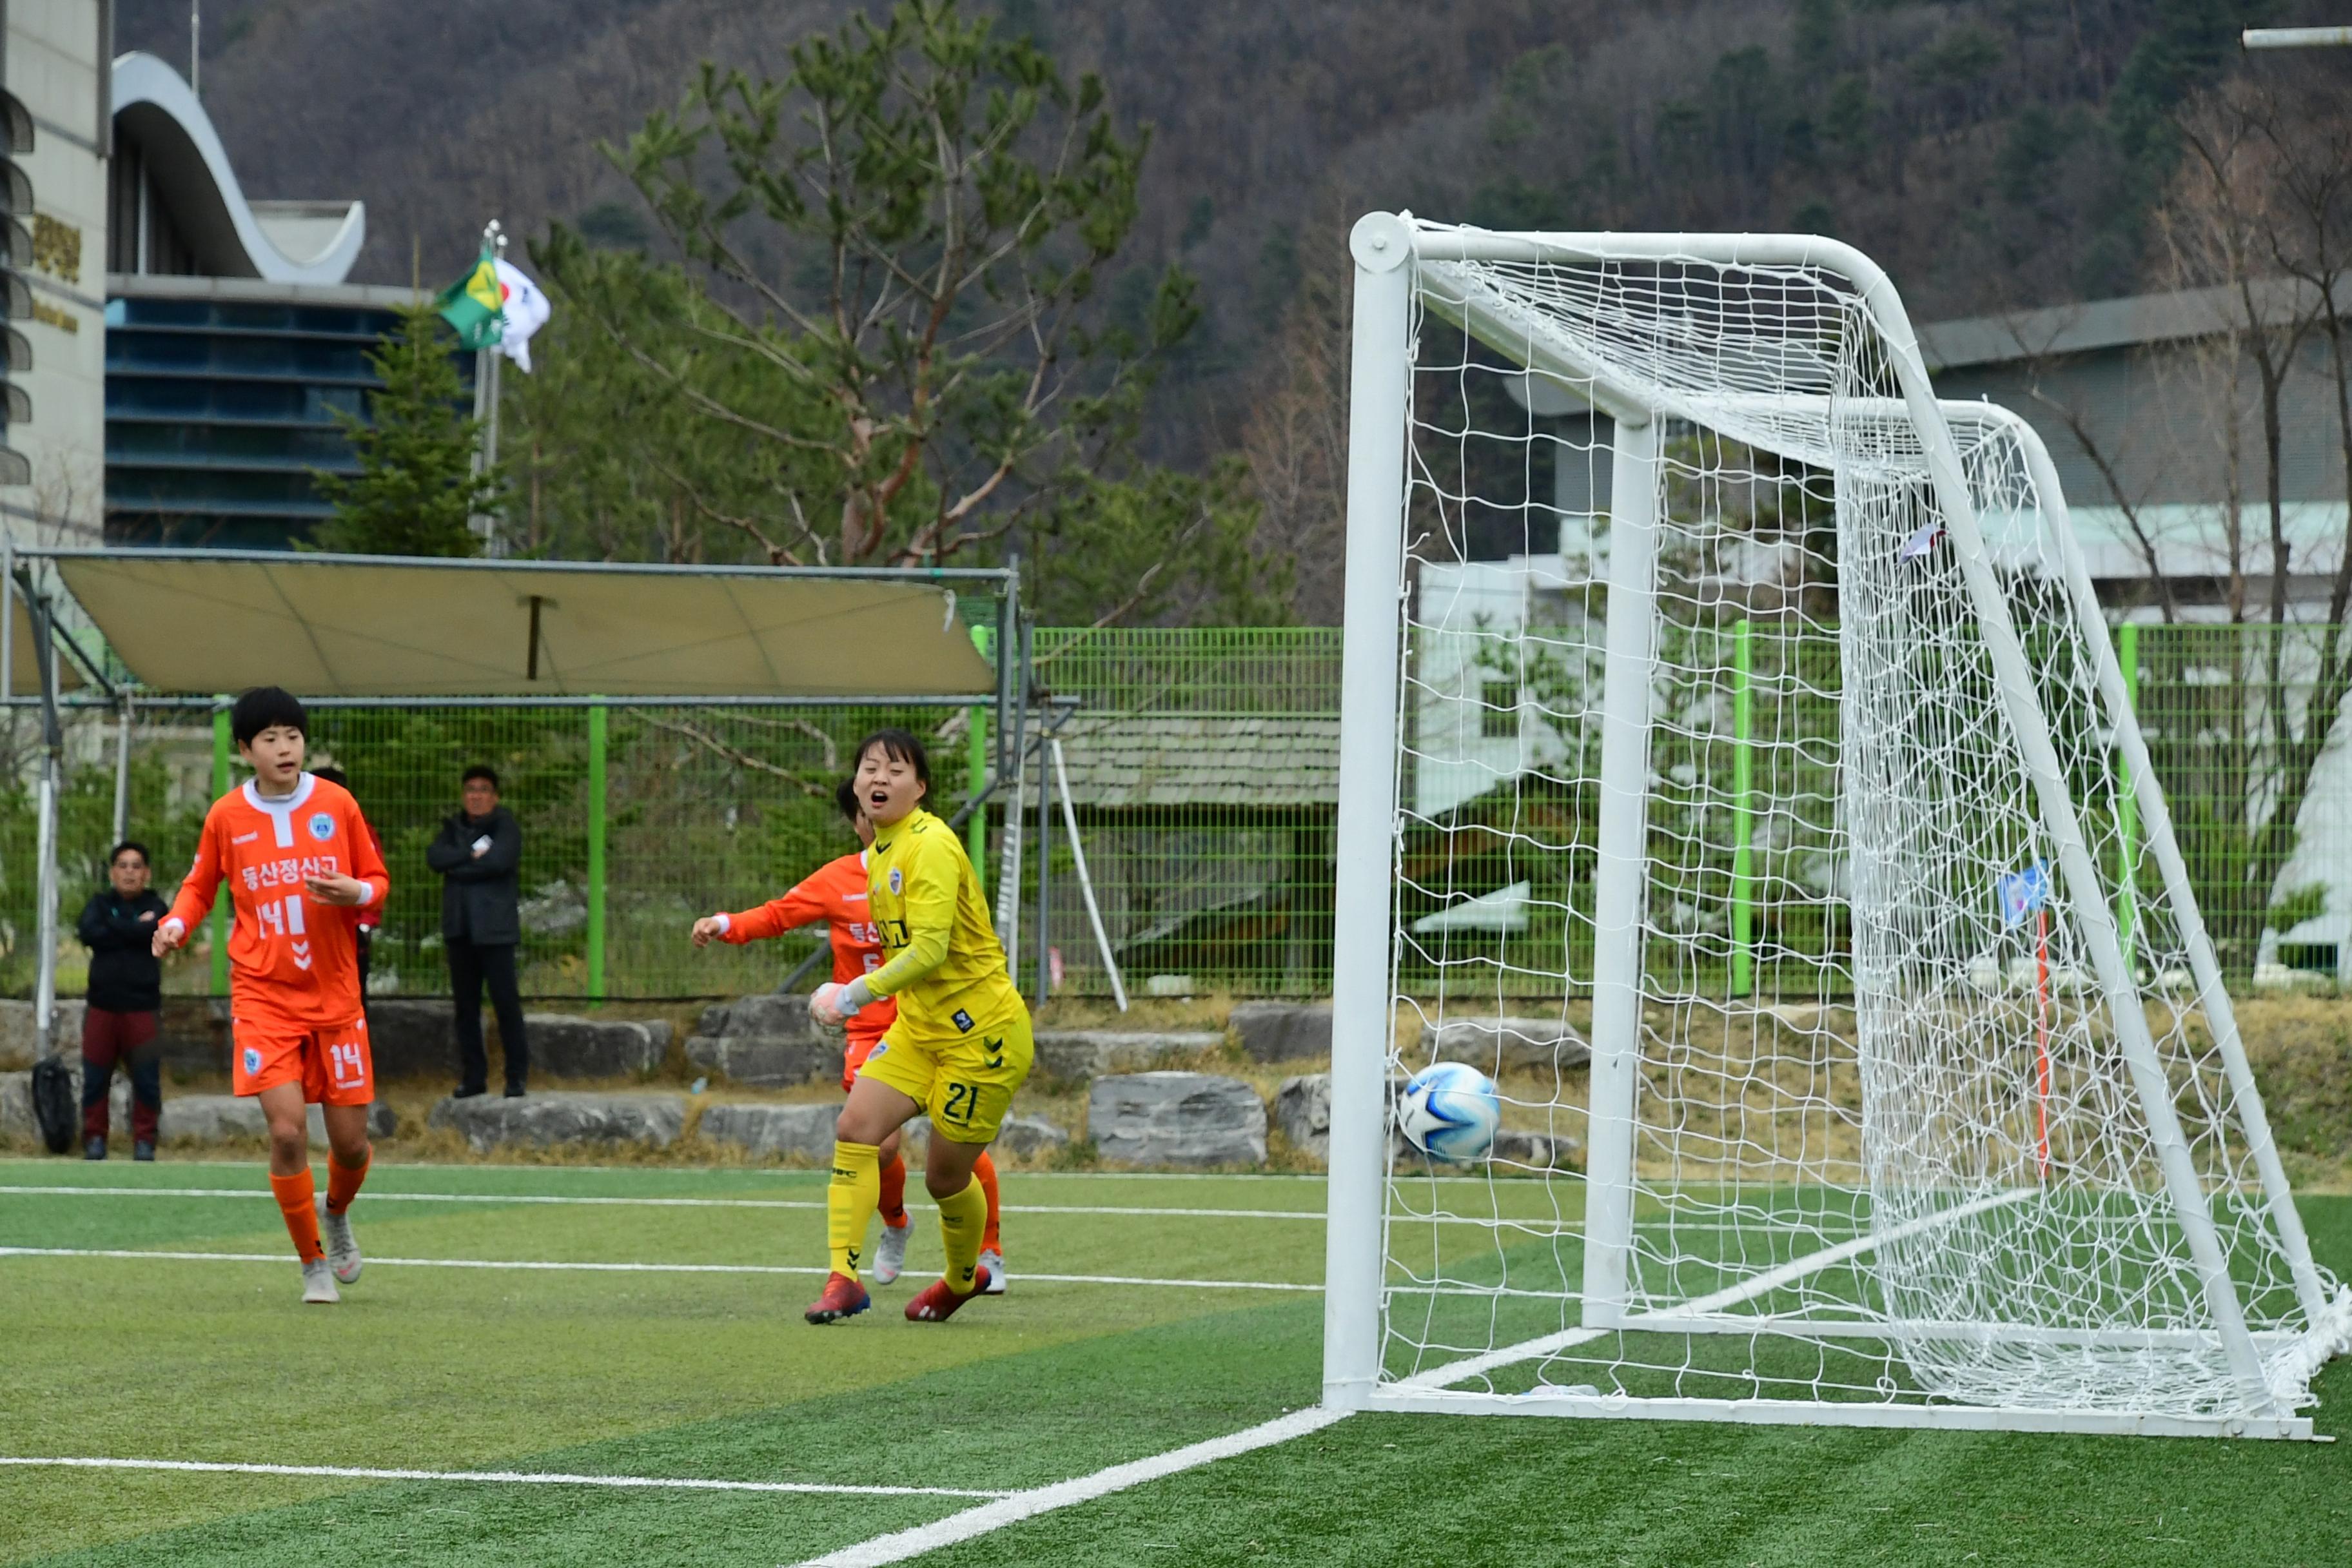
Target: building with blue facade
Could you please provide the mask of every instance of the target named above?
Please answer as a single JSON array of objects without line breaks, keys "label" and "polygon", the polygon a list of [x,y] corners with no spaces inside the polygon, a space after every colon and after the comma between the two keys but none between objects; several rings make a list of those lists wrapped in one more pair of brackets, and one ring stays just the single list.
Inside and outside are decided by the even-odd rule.
[{"label": "building with blue facade", "polygon": [[314,476],[355,467],[338,414],[363,417],[367,393],[377,384],[366,361],[412,291],[344,282],[365,241],[365,207],[357,201],[258,201],[247,198],[203,107],[173,68],[151,55],[128,54],[112,62],[113,150],[109,163],[104,372],[104,536],[107,543],[289,549],[329,513]]},{"label": "building with blue facade", "polygon": [[363,416],[366,394],[378,384],[366,361],[413,295],[404,288],[272,283],[256,279],[117,274],[109,279],[105,389],[106,538],[109,543],[277,549],[299,542],[331,509],[317,492],[316,472],[352,470],[353,452],[336,416]]}]

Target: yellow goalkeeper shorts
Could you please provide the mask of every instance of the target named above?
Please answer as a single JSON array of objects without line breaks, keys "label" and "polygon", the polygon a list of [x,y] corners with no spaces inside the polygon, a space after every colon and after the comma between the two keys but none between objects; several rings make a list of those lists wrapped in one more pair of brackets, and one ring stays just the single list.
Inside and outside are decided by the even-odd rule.
[{"label": "yellow goalkeeper shorts", "polygon": [[997,1137],[1013,1095],[1031,1071],[1035,1048],[1027,1009],[1016,1002],[995,1016],[977,1018],[969,1031],[915,1035],[901,1019],[866,1058],[859,1077],[883,1083],[924,1104],[935,1131],[952,1142],[986,1145]]}]

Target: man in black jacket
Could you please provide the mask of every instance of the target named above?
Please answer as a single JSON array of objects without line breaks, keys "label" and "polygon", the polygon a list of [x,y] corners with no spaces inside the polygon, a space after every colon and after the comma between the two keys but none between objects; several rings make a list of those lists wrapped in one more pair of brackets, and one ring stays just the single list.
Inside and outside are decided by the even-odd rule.
[{"label": "man in black jacket", "polygon": [[90,898],[78,920],[78,937],[91,952],[82,1037],[82,1101],[86,1159],[104,1160],[110,1129],[109,1095],[117,1061],[125,1065],[132,1086],[134,1160],[152,1161],[160,1121],[160,1049],[157,1039],[161,994],[161,963],[151,952],[154,931],[169,907],[150,889],[150,855],[144,845],[128,840],[115,847],[109,858],[110,887]]},{"label": "man in black jacket", "polygon": [[518,986],[516,952],[520,935],[518,868],[522,847],[519,824],[499,803],[498,777],[490,767],[476,764],[462,776],[464,810],[447,818],[425,854],[428,866],[445,877],[442,925],[453,992],[461,1080],[455,1095],[463,1099],[486,1092],[488,1066],[480,1023],[483,985],[487,983],[499,1022],[504,1052],[507,1096],[519,1098],[526,1092],[528,1048]]}]

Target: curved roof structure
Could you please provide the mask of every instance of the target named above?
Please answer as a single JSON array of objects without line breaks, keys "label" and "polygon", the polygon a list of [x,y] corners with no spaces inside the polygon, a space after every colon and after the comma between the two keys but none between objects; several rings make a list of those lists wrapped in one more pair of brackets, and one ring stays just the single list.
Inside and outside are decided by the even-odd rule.
[{"label": "curved roof structure", "polygon": [[210,276],[254,278],[275,283],[332,284],[343,282],[357,258],[365,237],[365,205],[359,201],[249,201],[244,195],[216,132],[194,91],[172,66],[152,54],[135,52],[118,57],[111,67],[116,124],[138,142],[161,187],[173,193],[172,216]]}]

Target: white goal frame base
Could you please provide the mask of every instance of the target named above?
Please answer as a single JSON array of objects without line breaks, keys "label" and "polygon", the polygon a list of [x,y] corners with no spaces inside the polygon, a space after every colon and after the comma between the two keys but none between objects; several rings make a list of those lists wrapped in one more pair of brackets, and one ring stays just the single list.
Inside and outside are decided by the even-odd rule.
[{"label": "white goal frame base", "polygon": [[2075,1411],[1948,1404],[1634,1397],[1546,1391],[1517,1395],[1388,1384],[1355,1408],[1382,1412],[1714,1422],[1752,1425],[2028,1432],[2084,1435],[2265,1438],[2330,1442],[2335,1439],[2316,1434],[2308,1417],[2241,1417],[2201,1419],[2169,1415]]}]

